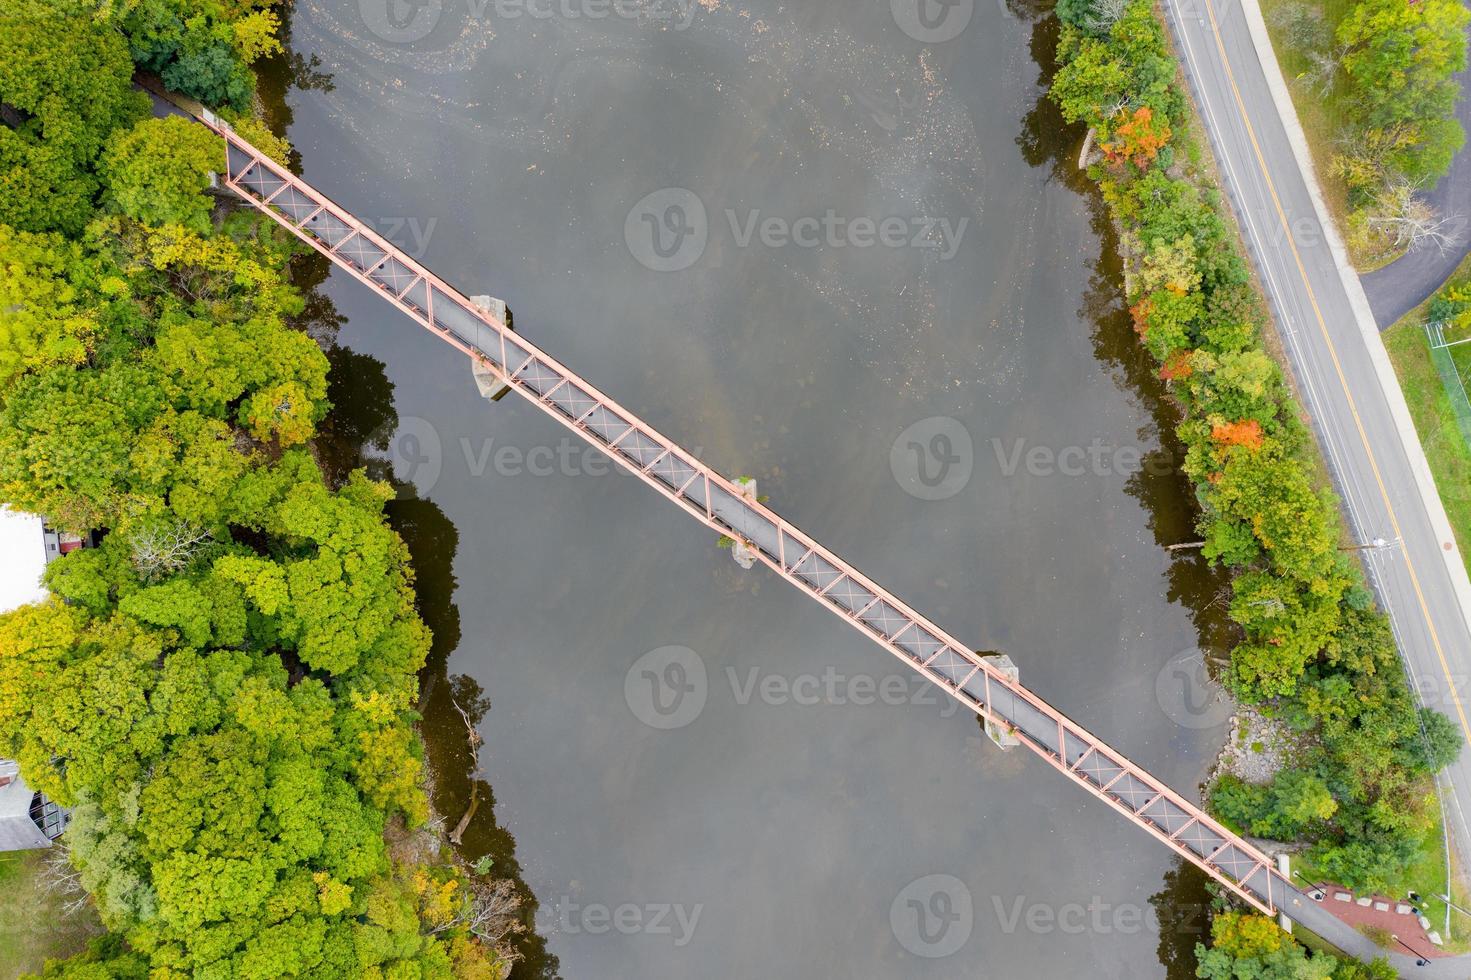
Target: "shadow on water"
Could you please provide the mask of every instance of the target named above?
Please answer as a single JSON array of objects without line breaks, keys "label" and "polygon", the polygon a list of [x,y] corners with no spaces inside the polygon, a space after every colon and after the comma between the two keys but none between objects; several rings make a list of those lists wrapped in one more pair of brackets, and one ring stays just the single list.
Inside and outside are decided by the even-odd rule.
[{"label": "shadow on water", "polygon": [[[1079,314],[1091,325],[1094,356],[1121,389],[1131,391],[1150,416],[1150,425],[1139,434],[1142,445],[1157,441],[1158,447],[1145,455],[1139,470],[1128,479],[1125,490],[1143,506],[1156,543],[1162,547],[1197,539],[1195,491],[1182,469],[1186,451],[1175,433],[1181,414],[1151,355],[1139,342],[1124,300],[1123,266],[1118,236],[1096,184],[1076,164],[1086,130],[1080,126],[1067,124],[1045,91],[1058,67],[1056,55],[1061,23],[1050,13],[1050,3],[1009,3],[1011,11],[1034,21],[1030,52],[1039,68],[1043,93],[1025,119],[1016,143],[1030,166],[1046,169],[1052,179],[1075,191],[1088,203],[1092,227],[1101,244]],[[1208,875],[1182,859],[1164,876],[1163,887],[1151,897],[1159,927],[1158,958],[1171,980],[1195,977],[1195,945],[1208,939],[1212,897]],[[1225,569],[1212,566],[1195,551],[1176,552],[1167,571],[1167,598],[1187,610],[1202,650],[1227,649],[1239,637],[1226,612],[1231,577]]]},{"label": "shadow on water", "polygon": [[514,944],[522,957],[512,975],[522,980],[557,977],[558,959],[547,951],[545,941],[534,929],[537,901],[525,882],[515,854],[516,838],[495,820],[495,794],[489,783],[474,776],[480,766],[468,741],[461,709],[477,729],[492,703],[474,677],[448,673],[448,658],[460,643],[460,615],[452,599],[456,585],[452,564],[458,543],[458,531],[436,504],[409,496],[391,502],[387,508],[391,523],[408,544],[416,572],[421,615],[435,635],[429,659],[421,675],[421,728],[426,750],[426,760],[435,777],[432,804],[447,821],[457,821],[470,807],[473,792],[477,807],[462,836],[459,852],[471,864],[489,857],[491,876],[513,881],[522,901],[522,922],[526,928]]},{"label": "shadow on water", "polygon": [[475,678],[448,673],[448,660],[461,641],[460,613],[453,599],[458,584],[453,569],[460,533],[435,502],[417,498],[413,485],[394,480],[390,465],[381,455],[399,422],[393,402],[393,387],[380,360],[340,346],[329,347],[329,395],[334,405],[318,443],[318,455],[330,480],[339,481],[356,468],[364,468],[371,477],[393,483],[399,493],[385,508],[390,524],[404,540],[410,552],[420,615],[433,634],[432,647],[420,677],[420,727],[432,780],[431,805],[449,828],[469,810],[472,798],[478,802],[456,851],[470,865],[489,857],[491,877],[511,880],[522,901],[522,920],[525,930],[513,943],[522,957],[513,974],[518,978],[555,978],[558,963],[534,928],[537,900],[524,880],[515,853],[516,839],[496,822],[494,790],[478,776],[479,762],[467,736],[465,717],[478,729],[492,703]]},{"label": "shadow on water", "polygon": [[[488,857],[490,876],[511,881],[521,898],[523,931],[512,943],[521,957],[512,974],[519,980],[550,980],[558,975],[558,961],[535,930],[536,899],[524,880],[515,853],[515,838],[496,822],[494,790],[477,776],[479,763],[468,741],[461,709],[477,728],[492,703],[475,678],[448,673],[448,658],[461,642],[460,614],[453,600],[457,584],[454,571],[459,531],[434,502],[417,498],[413,485],[396,480],[384,454],[400,421],[394,405],[394,387],[381,360],[337,344],[337,333],[345,318],[320,288],[331,273],[330,262],[313,251],[293,259],[292,276],[307,304],[294,323],[322,344],[329,362],[328,397],[332,407],[316,442],[318,458],[330,483],[341,483],[353,469],[364,468],[370,477],[394,484],[398,495],[386,506],[387,519],[407,544],[414,570],[418,609],[434,639],[420,678],[420,728],[433,781],[431,806],[450,825],[468,810],[472,796],[478,803],[457,851],[469,865]],[[293,88],[329,88],[332,77],[320,71],[316,60],[293,53],[273,56],[260,70],[259,95],[265,117],[274,132],[284,132],[292,120],[287,94]],[[292,163],[299,166],[299,158],[293,150]]]},{"label": "shadow on water", "polygon": [[1212,906],[1211,895],[1207,888],[1210,879],[1198,867],[1182,862],[1164,874],[1164,886],[1150,898],[1159,927],[1158,957],[1170,980],[1184,980],[1196,977],[1197,960],[1196,945],[1208,941]]},{"label": "shadow on water", "polygon": [[[1052,178],[1080,194],[1088,202],[1093,230],[1102,242],[1079,314],[1093,325],[1094,356],[1122,389],[1133,392],[1151,417],[1151,426],[1139,433],[1142,442],[1157,440],[1160,447],[1146,455],[1139,470],[1129,481],[1126,490],[1144,506],[1157,544],[1163,547],[1196,539],[1195,522],[1198,514],[1194,489],[1182,469],[1186,451],[1175,432],[1182,416],[1151,355],[1138,340],[1124,301],[1123,272],[1118,236],[1096,185],[1076,165],[1084,133],[1083,127],[1066,123],[1056,105],[1044,94],[1025,118],[1017,143],[1026,161],[1034,167],[1047,168]],[[1230,576],[1226,569],[1212,567],[1194,551],[1177,553],[1170,566],[1168,598],[1188,609],[1203,648],[1227,648],[1238,636],[1224,609],[1224,597],[1229,596]],[[1060,23],[1050,14],[1035,23],[1030,50],[1041,71],[1039,82],[1046,86],[1057,68],[1056,55]]]},{"label": "shadow on water", "polygon": [[[294,49],[290,39],[294,19],[289,15],[281,18],[278,33],[282,50],[255,63],[254,68],[258,83],[258,96],[261,115],[272,132],[279,134],[287,133],[293,121],[293,113],[287,94],[290,90],[331,92],[334,88],[333,75],[322,70],[320,59],[314,54],[306,58]],[[301,160],[299,153],[292,149],[288,163],[299,173]]]}]

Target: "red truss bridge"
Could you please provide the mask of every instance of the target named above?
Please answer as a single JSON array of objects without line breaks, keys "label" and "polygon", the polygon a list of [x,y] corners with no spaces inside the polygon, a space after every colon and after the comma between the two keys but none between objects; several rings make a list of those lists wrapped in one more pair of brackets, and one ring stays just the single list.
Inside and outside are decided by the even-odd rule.
[{"label": "red truss bridge", "polygon": [[1047,763],[1259,911],[1270,914],[1314,904],[1275,867],[1272,859],[1020,684],[1011,670],[979,655],[756,499],[752,491],[720,475],[553,357],[539,349],[335,203],[247,142],[207,111],[199,120],[224,138],[228,151],[222,183],[377,293],[435,337],[463,353],[479,371],[510,388],[642,480],[644,484],[766,566],[981,717],[992,730],[1029,748]]}]

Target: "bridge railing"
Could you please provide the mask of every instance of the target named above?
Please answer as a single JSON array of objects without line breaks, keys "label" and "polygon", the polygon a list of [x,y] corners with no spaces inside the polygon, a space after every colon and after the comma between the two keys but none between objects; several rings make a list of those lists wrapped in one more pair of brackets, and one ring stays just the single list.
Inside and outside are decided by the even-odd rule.
[{"label": "bridge railing", "polygon": [[1101,741],[780,516],[498,320],[314,188],[265,155],[208,112],[201,120],[223,137],[228,148],[224,184],[444,341],[491,370],[513,389],[709,528],[744,542],[763,563],[980,716],[1015,733],[1020,741],[1058,770],[1263,913],[1274,914],[1285,899],[1300,900],[1302,894],[1277,872],[1270,858],[1205,814],[1202,810]]}]

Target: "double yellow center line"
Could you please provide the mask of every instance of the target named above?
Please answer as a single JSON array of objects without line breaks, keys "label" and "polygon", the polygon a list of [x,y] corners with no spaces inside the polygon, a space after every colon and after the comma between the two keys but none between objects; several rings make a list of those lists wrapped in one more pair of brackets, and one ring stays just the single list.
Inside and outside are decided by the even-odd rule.
[{"label": "double yellow center line", "polygon": [[1415,567],[1371,445],[1322,312],[1311,285],[1278,193],[1268,171],[1263,153],[1252,125],[1228,58],[1212,0],[1204,0],[1215,42],[1240,115],[1253,149],[1261,175],[1269,193],[1319,328],[1332,362],[1396,537],[1401,541],[1411,582],[1447,683],[1449,692],[1467,740],[1471,742],[1471,726],[1451,672],[1445,652],[1429,610]]}]

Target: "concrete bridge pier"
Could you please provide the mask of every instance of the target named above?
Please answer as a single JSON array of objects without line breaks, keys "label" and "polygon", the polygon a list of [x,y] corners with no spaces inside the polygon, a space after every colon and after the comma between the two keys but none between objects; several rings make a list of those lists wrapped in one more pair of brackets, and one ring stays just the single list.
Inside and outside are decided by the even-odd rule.
[{"label": "concrete bridge pier", "polygon": [[[1277,868],[1285,880],[1291,881],[1290,855],[1283,852],[1276,855]],[[1283,909],[1279,914],[1278,918],[1280,929],[1291,935],[1293,927],[1293,922],[1288,916],[1287,910]]]},{"label": "concrete bridge pier", "polygon": [[[758,556],[755,548],[739,538],[735,538],[731,548],[733,560],[745,570],[750,570],[756,563]],[[745,496],[754,501],[758,499],[757,481],[753,478],[741,477],[733,481],[743,492]]]},{"label": "concrete bridge pier", "polygon": [[[999,725],[988,718],[984,722],[984,730],[994,743],[1003,750],[1008,750],[1021,744],[1019,739],[1008,726]],[[1003,654],[990,656],[984,658],[999,669],[1001,673],[1014,683],[1019,681],[1019,670],[1009,656]]]},{"label": "concrete bridge pier", "polygon": [[[500,372],[476,359],[472,359],[472,373],[481,396],[491,401],[499,401],[512,390]],[[508,329],[513,329],[509,311],[504,301],[488,295],[470,296],[470,302],[483,312],[487,313],[505,323]]]}]

